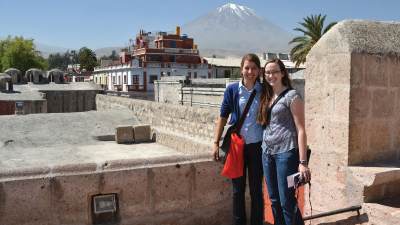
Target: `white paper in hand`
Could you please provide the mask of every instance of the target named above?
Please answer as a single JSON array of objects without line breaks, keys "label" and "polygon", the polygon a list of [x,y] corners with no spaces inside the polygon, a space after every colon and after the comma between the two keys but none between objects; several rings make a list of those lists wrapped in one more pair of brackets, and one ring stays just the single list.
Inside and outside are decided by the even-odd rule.
[{"label": "white paper in hand", "polygon": [[294,182],[294,177],[299,176],[300,174],[300,172],[297,172],[297,173],[287,176],[288,189],[289,188],[294,187],[295,183]]}]

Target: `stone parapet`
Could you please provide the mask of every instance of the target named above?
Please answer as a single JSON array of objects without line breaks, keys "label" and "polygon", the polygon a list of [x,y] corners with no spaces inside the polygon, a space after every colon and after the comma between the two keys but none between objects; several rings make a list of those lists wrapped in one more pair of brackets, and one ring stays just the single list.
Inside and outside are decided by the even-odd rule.
[{"label": "stone parapet", "polygon": [[28,177],[20,178],[21,173],[8,173],[9,177],[0,179],[1,198],[5,200],[0,203],[1,212],[0,224],[15,225],[29,225],[56,224],[86,225],[93,223],[91,199],[93,195],[104,194],[116,194],[118,201],[118,217],[121,225],[136,224],[193,224],[230,224],[231,197],[230,182],[217,174],[220,170],[221,165],[211,161],[187,159],[189,161],[171,160],[164,160],[160,159],[159,163],[136,167],[129,162],[123,163],[123,167],[112,167],[118,162],[111,162],[103,168],[95,167],[95,165],[77,165],[72,169],[65,168],[56,173],[52,170],[38,169],[36,176],[32,176],[32,169]]},{"label": "stone parapet", "polygon": [[96,106],[99,111],[110,109],[128,109],[132,111],[134,116],[142,123],[150,124],[153,127],[158,127],[169,132],[173,132],[190,137],[191,138],[198,139],[212,143],[212,140],[214,132],[215,121],[219,114],[219,109],[201,108],[169,104],[119,97],[103,95],[96,95]]}]

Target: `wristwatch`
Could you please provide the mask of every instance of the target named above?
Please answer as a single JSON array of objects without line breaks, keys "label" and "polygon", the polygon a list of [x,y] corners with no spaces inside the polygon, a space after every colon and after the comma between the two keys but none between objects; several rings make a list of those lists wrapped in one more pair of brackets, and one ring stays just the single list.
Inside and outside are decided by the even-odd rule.
[{"label": "wristwatch", "polygon": [[299,164],[301,164],[305,166],[308,166],[308,164],[307,160],[299,160]]}]

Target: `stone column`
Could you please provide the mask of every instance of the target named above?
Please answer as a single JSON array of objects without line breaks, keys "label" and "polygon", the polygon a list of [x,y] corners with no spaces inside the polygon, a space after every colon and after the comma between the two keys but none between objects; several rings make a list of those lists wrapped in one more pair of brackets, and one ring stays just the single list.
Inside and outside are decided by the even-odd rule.
[{"label": "stone column", "polygon": [[307,58],[305,74],[305,94],[306,126],[308,137],[308,143],[313,150],[310,165],[313,174],[312,199],[314,209],[318,211],[326,211],[361,203],[363,199],[363,189],[357,186],[355,179],[349,171],[349,167],[357,165],[362,166],[378,162],[388,163],[390,161],[399,162],[400,140],[400,118],[396,112],[400,112],[400,65],[399,61],[400,49],[400,23],[358,21],[343,21],[334,26],[313,48]]}]

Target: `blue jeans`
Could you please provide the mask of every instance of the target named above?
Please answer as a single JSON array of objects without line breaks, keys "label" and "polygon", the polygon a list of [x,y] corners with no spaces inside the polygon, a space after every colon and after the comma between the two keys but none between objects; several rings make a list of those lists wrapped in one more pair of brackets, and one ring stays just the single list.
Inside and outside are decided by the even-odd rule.
[{"label": "blue jeans", "polygon": [[259,143],[246,144],[244,148],[244,176],[232,180],[233,190],[233,225],[246,225],[245,197],[246,181],[246,169],[248,172],[249,182],[249,186],[251,201],[251,225],[263,225],[264,216],[264,205],[262,187],[263,176],[262,167],[262,161],[261,157],[262,155],[261,142],[257,142]]},{"label": "blue jeans", "polygon": [[[297,201],[295,197],[295,188],[288,188],[287,181],[287,176],[298,172],[298,166],[299,158],[297,149],[293,149],[287,152],[275,154],[274,155],[268,154],[264,151],[262,155],[262,159],[264,174],[265,177],[272,209],[275,225],[304,225],[301,213],[297,208]],[[293,214],[296,211],[296,215]]]}]

